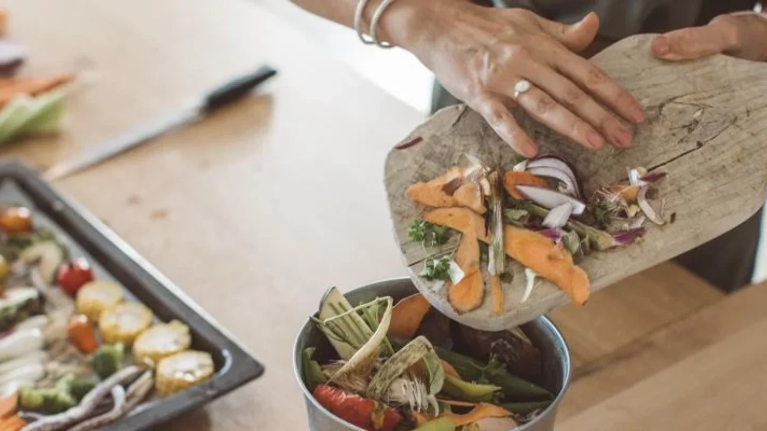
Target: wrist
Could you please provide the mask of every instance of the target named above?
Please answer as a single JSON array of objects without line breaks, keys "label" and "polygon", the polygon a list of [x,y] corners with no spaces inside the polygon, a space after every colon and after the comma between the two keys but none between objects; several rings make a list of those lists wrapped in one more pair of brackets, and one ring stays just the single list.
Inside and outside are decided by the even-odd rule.
[{"label": "wrist", "polygon": [[[432,42],[439,33],[438,29],[443,27],[439,23],[443,21],[442,17],[450,10],[455,9],[457,4],[469,4],[467,0],[442,0],[436,1],[426,0],[395,0],[384,13],[379,22],[377,31],[379,38],[409,51],[417,55],[419,48]],[[368,14],[371,18],[381,1],[373,1],[370,6]]]}]

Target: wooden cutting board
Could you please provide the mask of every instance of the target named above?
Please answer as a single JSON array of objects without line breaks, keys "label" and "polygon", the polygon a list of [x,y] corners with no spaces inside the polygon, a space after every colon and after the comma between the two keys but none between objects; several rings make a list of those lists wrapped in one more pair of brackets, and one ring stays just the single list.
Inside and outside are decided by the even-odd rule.
[{"label": "wooden cutting board", "polygon": [[[593,293],[626,277],[674,257],[730,230],[755,213],[764,204],[767,182],[767,65],[719,55],[691,62],[671,63],[652,58],[649,47],[653,35],[640,35],[623,40],[594,57],[593,61],[637,97],[648,113],[647,122],[635,128],[635,145],[629,150],[604,149],[592,153],[532,120],[520,111],[513,112],[518,121],[540,146],[542,154],[556,154],[571,162],[576,169],[587,197],[602,186],[626,180],[627,167],[644,167],[653,172],[667,172],[668,176],[659,186],[659,197],[665,198],[666,220],[673,214],[675,222],[659,227],[647,222],[648,231],[641,242],[620,250],[593,253],[579,265],[588,272]],[[507,163],[513,159],[513,151],[495,135],[479,115],[462,105],[442,110],[410,134],[403,142],[421,138],[417,144],[390,151],[385,164],[385,181],[396,238],[405,262],[417,287],[440,311],[466,325],[485,330],[499,330],[527,322],[569,301],[556,286],[540,280],[531,296],[524,304],[520,302],[526,283],[523,267],[512,262],[513,281],[504,284],[506,303],[503,315],[494,315],[490,308],[489,277],[485,271],[486,297],[482,307],[466,314],[458,315],[448,303],[444,284],[419,277],[425,255],[421,245],[408,239],[407,229],[425,208],[405,197],[405,190],[410,184],[435,178],[460,161],[463,154],[473,154],[485,161]]]}]

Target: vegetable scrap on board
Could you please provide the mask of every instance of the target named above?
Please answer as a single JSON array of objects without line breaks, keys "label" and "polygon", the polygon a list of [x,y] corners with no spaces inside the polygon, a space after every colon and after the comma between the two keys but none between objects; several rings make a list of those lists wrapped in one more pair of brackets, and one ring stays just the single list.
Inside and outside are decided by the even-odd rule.
[{"label": "vegetable scrap on board", "polygon": [[160,322],[145,304],[128,298],[122,285],[98,276],[85,256],[71,256],[72,251],[52,231],[36,226],[32,210],[14,205],[0,205],[0,339],[0,430],[95,430],[118,420],[149,399],[152,392],[161,397],[174,394],[206,381],[216,371],[210,353],[190,350],[192,339],[188,325],[178,321]]},{"label": "vegetable scrap on board", "polygon": [[[467,156],[469,166],[451,166],[445,174],[428,181],[417,182],[407,187],[406,194],[413,202],[425,206],[421,218],[414,220],[408,232],[409,239],[420,244],[424,255],[421,277],[446,282],[448,302],[458,314],[468,313],[482,306],[485,300],[485,289],[489,287],[492,313],[502,315],[508,306],[505,301],[503,280],[510,276],[506,260],[511,259],[524,266],[527,279],[525,292],[520,292],[522,304],[529,299],[536,285],[536,277],[549,281],[569,296],[575,304],[583,305],[589,298],[590,286],[588,274],[576,264],[592,253],[627,246],[639,240],[644,234],[647,220],[658,226],[665,224],[663,198],[657,211],[650,201],[651,196],[657,197],[656,184],[667,176],[662,172],[649,172],[643,168],[629,169],[624,183],[606,185],[595,192],[591,199],[586,199],[576,173],[570,164],[559,157],[549,155],[516,162],[510,170],[504,170],[501,166],[492,167],[472,156]],[[470,189],[482,192],[482,202],[470,201],[456,195],[459,191]],[[487,259],[479,259],[477,242],[488,244]],[[448,245],[455,234],[461,235],[457,247]]]},{"label": "vegetable scrap on board", "polygon": [[511,430],[536,418],[554,401],[554,395],[542,385],[543,366],[540,351],[521,330],[489,332],[475,330],[448,319],[436,311],[420,293],[400,299],[395,305],[392,297],[377,298],[367,303],[353,305],[335,288],[331,288],[323,298],[319,313],[312,319],[323,335],[315,345],[307,346],[302,353],[303,381],[315,400],[332,414],[345,421],[368,431],[454,430],[471,431]]}]

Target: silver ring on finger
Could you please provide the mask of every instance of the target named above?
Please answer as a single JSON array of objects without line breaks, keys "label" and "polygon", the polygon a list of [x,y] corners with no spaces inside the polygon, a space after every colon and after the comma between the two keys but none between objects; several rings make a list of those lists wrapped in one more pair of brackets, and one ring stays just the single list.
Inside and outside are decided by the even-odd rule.
[{"label": "silver ring on finger", "polygon": [[514,89],[514,93],[513,95],[514,99],[518,99],[518,97],[528,91],[532,88],[532,85],[528,80],[522,79],[515,84]]}]

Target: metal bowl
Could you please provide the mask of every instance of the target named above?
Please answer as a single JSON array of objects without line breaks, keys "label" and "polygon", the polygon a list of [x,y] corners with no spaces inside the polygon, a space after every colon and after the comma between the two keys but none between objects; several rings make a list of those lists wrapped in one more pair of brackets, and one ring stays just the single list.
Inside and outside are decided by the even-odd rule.
[{"label": "metal bowl", "polygon": [[[570,374],[570,358],[567,346],[562,336],[552,322],[545,317],[541,317],[521,327],[542,353],[544,372],[543,386],[557,396],[550,406],[532,421],[514,430],[516,431],[553,431],[557,407],[561,401],[569,384]],[[295,375],[304,395],[308,413],[310,431],[365,431],[335,416],[316,401],[306,386],[303,377],[301,354],[305,347],[319,345],[324,336],[308,318],[296,338],[294,349],[294,367]],[[418,292],[409,278],[399,278],[379,282],[358,288],[345,294],[346,298],[354,305],[372,300],[378,297],[391,296],[395,301]]]}]

